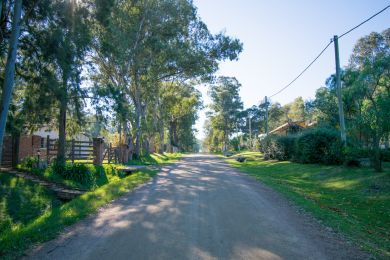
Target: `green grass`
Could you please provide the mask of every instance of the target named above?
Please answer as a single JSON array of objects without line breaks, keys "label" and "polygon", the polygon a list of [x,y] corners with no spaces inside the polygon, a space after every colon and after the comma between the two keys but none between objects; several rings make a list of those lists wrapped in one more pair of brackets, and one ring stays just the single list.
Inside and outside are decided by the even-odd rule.
[{"label": "green grass", "polygon": [[120,169],[125,165],[117,164],[103,164],[102,166],[98,166],[91,164],[83,164],[83,167],[93,176],[93,180],[90,182],[83,183],[73,180],[64,178],[63,176],[50,167],[46,169],[34,169],[22,167],[17,167],[23,171],[30,172],[47,180],[67,186],[71,188],[86,190],[93,190],[104,185],[116,180],[126,177],[121,174]]},{"label": "green grass", "polygon": [[242,164],[232,159],[226,159],[230,164],[238,168],[281,193],[336,231],[344,234],[351,240],[364,249],[372,253],[379,258],[390,258],[390,164],[385,164],[385,172],[378,173],[368,168],[348,168],[341,166],[331,166],[300,164],[288,162],[264,161],[259,153],[250,152],[241,154],[249,159]]},{"label": "green grass", "polygon": [[[145,169],[126,177],[119,170],[127,165],[117,164],[104,164],[100,166],[95,166],[91,164],[84,164],[87,170],[94,176],[92,184],[84,184],[65,179],[52,169],[40,170],[20,167],[21,170],[29,171],[45,179],[71,187],[84,189],[90,191],[67,203],[63,203],[56,199],[53,192],[39,185],[19,177],[5,173],[0,173],[0,258],[19,258],[25,250],[35,244],[53,239],[65,227],[72,224],[94,212],[100,207],[129,191],[139,185],[148,181],[155,175],[157,171]],[[183,155],[179,153],[153,154],[131,162],[140,165],[151,165],[175,162]]]},{"label": "green grass", "polygon": [[[45,209],[38,206],[34,216],[30,216],[29,221],[19,222],[8,229],[0,233],[0,258],[17,258],[21,256],[23,252],[34,244],[52,239],[65,227],[72,224],[94,212],[100,207],[118,197],[130,191],[141,184],[146,182],[152,178],[157,171],[145,170],[144,171],[136,173],[122,179],[116,179],[109,183],[92,191],[88,192],[73,200],[62,205],[52,203],[53,206]],[[45,194],[49,191],[42,191],[43,188],[37,185],[13,176],[7,174],[1,173],[0,176],[2,180],[7,179],[4,190],[11,192],[15,189],[15,183],[19,182],[18,185],[19,189],[24,190],[22,193],[31,192],[35,197],[27,198],[24,205],[26,207],[31,207],[36,204],[34,201],[38,195],[43,201],[49,201],[53,200],[53,196]],[[36,189],[40,191],[37,196]],[[2,214],[10,214],[2,212]]]},{"label": "green grass", "polygon": [[58,199],[56,199],[53,193],[42,186],[20,177],[5,173],[0,173],[0,236],[5,233],[23,226],[27,225],[31,220],[35,219],[47,211],[62,204]]},{"label": "green grass", "polygon": [[130,161],[128,165],[152,165],[168,163],[172,163],[180,159],[183,155],[182,153],[165,153],[161,154],[157,153],[147,155],[143,156],[139,159]]}]

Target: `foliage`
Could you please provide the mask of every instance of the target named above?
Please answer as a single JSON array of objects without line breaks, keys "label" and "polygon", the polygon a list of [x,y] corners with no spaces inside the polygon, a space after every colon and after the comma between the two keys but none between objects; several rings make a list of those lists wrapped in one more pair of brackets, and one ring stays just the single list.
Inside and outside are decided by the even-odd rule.
[{"label": "foliage", "polygon": [[321,128],[306,131],[299,135],[296,141],[295,146],[295,152],[293,158],[293,160],[298,162],[305,163],[335,164],[339,164],[343,162],[343,155],[342,144],[339,133],[334,130]]},{"label": "foliage", "polygon": [[215,143],[217,147],[222,143],[223,145],[222,150],[228,150],[229,139],[232,134],[237,128],[240,112],[243,106],[242,102],[239,95],[239,91],[241,84],[235,78],[227,77],[219,77],[216,84],[211,86],[209,93],[212,100],[209,113],[210,121],[210,125],[215,132],[215,136],[208,136],[209,140],[207,146],[212,149],[216,148]]},{"label": "foliage", "polygon": [[56,199],[53,193],[42,186],[34,183],[21,177],[17,177],[6,173],[0,173],[0,237],[5,234],[28,224],[34,219],[42,215],[44,212],[60,205],[60,201]]},{"label": "foliage", "polygon": [[390,212],[390,165],[385,163],[385,172],[376,174],[372,169],[362,168],[348,168],[341,166],[306,165],[288,162],[264,161],[261,153],[245,153],[237,155],[252,158],[240,164],[233,159],[227,160],[230,164],[240,169],[281,193],[308,212],[336,231],[344,234],[359,246],[372,253],[380,259],[386,259],[390,257],[390,238],[388,228]]},{"label": "foliage", "polygon": [[32,169],[37,167],[39,162],[37,156],[26,156],[21,162],[19,166],[19,167],[23,169],[32,170]]},{"label": "foliage", "polygon": [[75,182],[91,189],[95,187],[96,185],[96,178],[95,174],[98,172],[93,173],[90,170],[85,164],[75,163],[68,163],[64,164],[56,162],[48,168],[49,175],[54,173],[61,176],[64,180],[69,180]]},{"label": "foliage", "polygon": [[338,131],[321,128],[315,128],[317,129],[307,130],[298,135],[278,136],[273,136],[266,138],[262,141],[262,150],[264,153],[264,159],[291,160],[302,163],[336,164],[339,164],[343,162],[343,152],[342,145]]},{"label": "foliage", "polygon": [[[0,234],[0,255],[11,258],[19,258],[23,253],[27,249],[36,243],[48,241],[56,236],[66,227],[82,219],[95,212],[102,206],[108,203],[122,195],[132,190],[136,187],[146,182],[157,173],[154,171],[147,170],[130,175],[122,179],[117,179],[93,191],[88,192],[73,200],[60,206],[59,204],[53,204],[52,207],[45,208],[44,210],[24,224]],[[21,182],[21,189],[29,190],[27,186],[23,186]],[[36,197],[38,193],[32,192]],[[49,205],[46,201],[45,206]]]}]

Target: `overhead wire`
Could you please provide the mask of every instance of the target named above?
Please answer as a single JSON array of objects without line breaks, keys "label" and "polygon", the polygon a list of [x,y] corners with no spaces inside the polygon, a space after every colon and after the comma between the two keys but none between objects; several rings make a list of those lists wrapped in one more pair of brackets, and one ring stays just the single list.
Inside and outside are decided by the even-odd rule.
[{"label": "overhead wire", "polygon": [[325,52],[328,47],[332,44],[333,40],[331,40],[322,50],[312,61],[308,66],[306,66],[304,70],[296,76],[293,80],[281,89],[269,97],[270,98],[280,93],[286,89],[290,86],[299,78],[316,62],[321,55]]},{"label": "overhead wire", "polygon": [[349,30],[342,34],[338,37],[339,39],[348,34],[359,27],[372,19],[383,12],[389,8],[390,8],[390,5],[387,6],[381,10],[370,17],[359,24],[355,26]]},{"label": "overhead wire", "polygon": [[[312,61],[309,65],[305,67],[303,71],[300,73],[290,82],[285,86],[275,93],[273,95],[269,96],[269,98],[273,97],[277,95],[289,87],[307,71],[318,59],[326,50],[333,42],[333,39],[330,40],[330,41],[322,50]],[[348,34],[359,27],[372,19],[383,12],[389,8],[390,8],[390,5],[389,5],[384,8],[370,17],[365,20],[357,25],[353,27],[339,36],[338,39],[339,39]]]}]

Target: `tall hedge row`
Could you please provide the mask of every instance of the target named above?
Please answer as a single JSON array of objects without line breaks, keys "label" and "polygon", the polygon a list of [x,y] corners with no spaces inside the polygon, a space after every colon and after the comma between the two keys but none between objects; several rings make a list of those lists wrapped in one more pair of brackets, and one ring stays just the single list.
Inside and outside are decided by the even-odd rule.
[{"label": "tall hedge row", "polygon": [[316,129],[308,130],[303,132],[298,135],[276,136],[269,137],[263,140],[262,150],[264,153],[264,159],[289,160],[301,163],[339,164],[343,163],[343,151],[342,144],[339,133],[337,131],[329,129],[318,128]]}]

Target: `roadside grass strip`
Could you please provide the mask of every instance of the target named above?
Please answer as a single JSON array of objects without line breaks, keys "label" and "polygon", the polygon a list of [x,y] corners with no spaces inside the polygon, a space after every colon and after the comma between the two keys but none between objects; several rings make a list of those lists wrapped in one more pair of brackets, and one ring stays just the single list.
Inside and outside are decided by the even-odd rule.
[{"label": "roadside grass strip", "polygon": [[[157,171],[151,170],[143,170],[122,179],[117,179],[113,180],[109,183],[94,190],[86,193],[65,204],[59,205],[54,204],[45,210],[40,214],[27,223],[22,223],[16,224],[4,232],[0,233],[0,258],[5,258],[12,259],[20,257],[26,249],[30,248],[34,244],[44,242],[54,238],[67,226],[73,224],[98,210],[102,206],[108,203],[126,193],[132,190],[136,187],[148,181],[155,175]],[[19,183],[19,189],[24,189],[29,190],[33,187],[44,190],[44,187],[36,187],[37,184],[26,182],[24,183]],[[45,200],[54,199],[46,194]],[[19,178],[12,176],[11,178],[19,182]],[[25,202],[25,207],[30,207],[29,203]],[[5,173],[0,173],[1,177]]]},{"label": "roadside grass strip", "polygon": [[349,168],[342,166],[328,166],[308,164],[300,164],[284,161],[264,161],[260,153],[249,152],[237,155],[248,157],[244,163],[237,162],[234,158],[227,159],[227,162],[281,193],[332,229],[347,236],[350,240],[365,250],[372,253],[379,258],[390,258],[390,163],[385,163],[383,172],[379,173],[370,168]]}]

